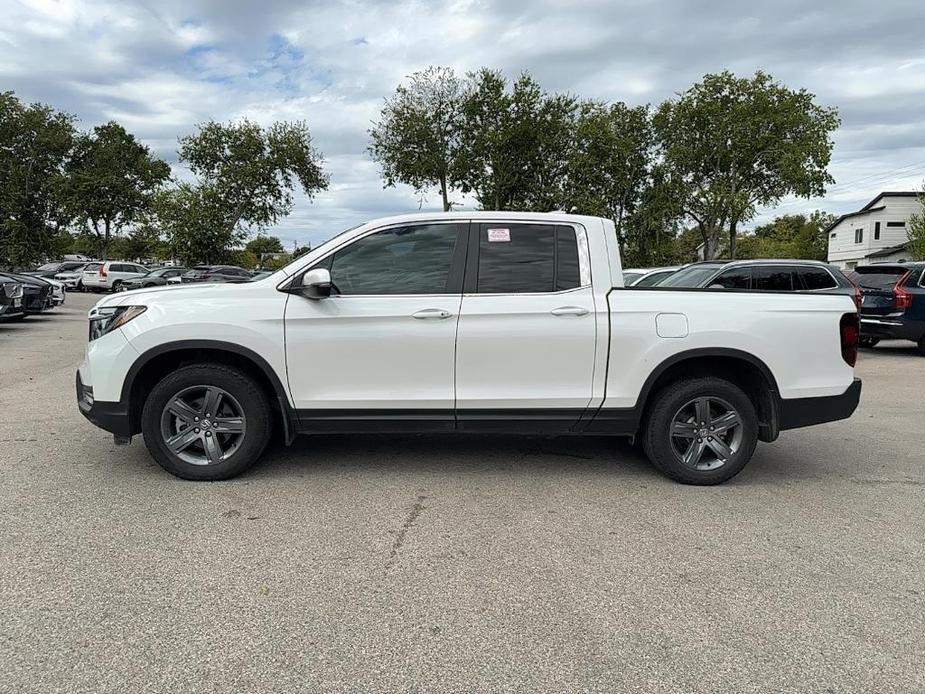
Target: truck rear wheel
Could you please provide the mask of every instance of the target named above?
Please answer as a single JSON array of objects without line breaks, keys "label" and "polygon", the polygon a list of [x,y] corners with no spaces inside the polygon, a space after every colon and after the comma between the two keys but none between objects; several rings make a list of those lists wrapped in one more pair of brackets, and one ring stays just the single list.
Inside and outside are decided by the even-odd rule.
[{"label": "truck rear wheel", "polygon": [[142,430],[145,443],[150,453],[164,469],[183,479],[212,481],[231,478],[245,471],[257,461],[269,441],[271,430],[271,411],[266,394],[255,380],[240,370],[220,364],[195,364],[178,369],[160,381],[149,393],[142,412]]},{"label": "truck rear wheel", "polygon": [[758,424],[754,406],[746,394],[735,384],[717,377],[704,377],[672,383],[657,393],[643,426],[643,446],[647,456],[656,467],[669,477],[682,483],[698,485],[710,485],[722,483],[740,472],[752,457],[757,443]]}]

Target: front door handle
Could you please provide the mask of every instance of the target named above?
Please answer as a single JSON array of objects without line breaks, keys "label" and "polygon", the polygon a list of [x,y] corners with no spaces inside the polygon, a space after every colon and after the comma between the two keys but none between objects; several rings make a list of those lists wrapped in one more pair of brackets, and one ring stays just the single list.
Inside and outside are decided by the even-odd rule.
[{"label": "front door handle", "polygon": [[589,310],[583,307],[577,306],[563,306],[551,310],[550,313],[555,316],[580,316],[588,314]]},{"label": "front door handle", "polygon": [[454,314],[446,310],[433,308],[431,309],[423,309],[412,314],[412,317],[416,319],[445,319],[450,317]]}]

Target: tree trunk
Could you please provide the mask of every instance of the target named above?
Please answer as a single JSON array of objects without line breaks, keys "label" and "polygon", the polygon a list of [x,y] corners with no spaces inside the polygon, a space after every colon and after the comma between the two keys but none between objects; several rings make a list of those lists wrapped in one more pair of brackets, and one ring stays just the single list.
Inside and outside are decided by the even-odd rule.
[{"label": "tree trunk", "polygon": [[737,220],[734,216],[730,221],[729,236],[729,253],[731,261],[736,259],[737,228]]},{"label": "tree trunk", "polygon": [[447,212],[451,211],[451,206],[448,199],[447,186],[447,181],[445,175],[441,175],[440,180],[440,189],[442,198],[443,206],[443,211]]}]

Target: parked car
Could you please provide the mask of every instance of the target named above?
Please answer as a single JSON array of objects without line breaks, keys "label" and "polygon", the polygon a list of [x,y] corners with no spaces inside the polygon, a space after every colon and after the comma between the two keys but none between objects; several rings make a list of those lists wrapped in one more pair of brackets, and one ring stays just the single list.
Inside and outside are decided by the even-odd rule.
[{"label": "parked car", "polygon": [[63,282],[52,278],[42,277],[43,280],[51,285],[52,289],[52,302],[54,306],[64,305],[66,298],[66,287]]},{"label": "parked car", "polygon": [[123,281],[120,286],[121,291],[127,291],[142,288],[148,288],[167,285],[171,278],[178,278],[189,270],[185,268],[164,267],[151,270],[147,274],[137,278]]},{"label": "parked car", "polygon": [[894,264],[881,263],[856,267],[850,277],[860,288],[862,299],[860,313],[862,346],[873,347],[882,339],[893,339],[910,340],[916,343],[920,352],[925,356],[925,263]]},{"label": "parked car", "polygon": [[140,278],[148,273],[148,269],[140,265],[124,261],[102,261],[87,264],[83,269],[81,281],[85,289],[92,291],[118,291],[123,282]]},{"label": "parked car", "polygon": [[63,283],[68,290],[77,291],[83,291],[83,286],[82,282],[83,272],[88,263],[81,263],[76,267],[66,271],[56,273],[54,276],[55,279]]},{"label": "parked car", "polygon": [[27,273],[47,278],[54,278],[59,274],[73,272],[83,267],[86,263],[83,261],[63,261],[65,262],[49,263],[41,266],[33,272]]},{"label": "parked car", "polygon": [[822,293],[694,292],[654,288],[624,289],[613,221],[562,213],[454,212],[408,215],[372,221],[331,239],[262,281],[149,289],[105,297],[90,310],[89,344],[75,381],[80,412],[123,444],[140,432],[155,461],[173,474],[187,479],[214,480],[237,475],[258,461],[276,420],[288,443],[298,433],[377,431],[495,431],[640,437],[649,459],[671,478],[690,484],[717,484],[737,474],[751,458],[758,440],[773,441],[780,431],[849,417],[857,407],[862,383],[854,378],[858,331],[857,309],[849,296]]},{"label": "parked car", "polygon": [[708,261],[693,263],[660,281],[656,286],[662,287],[727,289],[757,291],[813,291],[823,293],[843,294],[851,296],[858,306],[860,301],[859,289],[838,268],[819,261],[788,259],[759,259],[731,261]]},{"label": "parked car", "polygon": [[0,321],[18,319],[24,316],[23,305],[23,284],[10,278],[0,275]]},{"label": "parked car", "polygon": [[681,266],[674,266],[672,267],[665,267],[642,269],[629,269],[623,271],[624,286],[653,286],[678,271]]},{"label": "parked car", "polygon": [[274,271],[269,270],[253,271],[250,278],[251,281],[256,281],[264,279],[268,277],[274,273]]},{"label": "parked car", "polygon": [[3,272],[0,275],[0,281],[5,282],[11,281],[21,283],[23,287],[22,306],[24,315],[38,314],[53,307],[52,285],[41,278],[17,273]]},{"label": "parked car", "polygon": [[243,282],[251,279],[251,273],[244,269],[236,266],[222,265],[206,265],[202,266],[196,266],[181,276],[182,283],[201,282]]}]

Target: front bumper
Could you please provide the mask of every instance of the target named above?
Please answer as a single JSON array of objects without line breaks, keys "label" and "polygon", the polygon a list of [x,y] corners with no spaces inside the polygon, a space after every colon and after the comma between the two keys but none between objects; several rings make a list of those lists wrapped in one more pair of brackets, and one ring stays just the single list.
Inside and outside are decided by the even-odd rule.
[{"label": "front bumper", "polygon": [[130,416],[127,405],[120,402],[103,402],[94,400],[92,387],[82,384],[79,370],[76,375],[76,390],[79,410],[84,417],[98,427],[117,436],[124,437],[131,436]]},{"label": "front bumper", "polygon": [[852,415],[858,406],[862,387],[862,380],[856,377],[852,384],[841,395],[792,399],[780,399],[779,404],[779,414],[780,430],[786,430],[846,419]]}]

